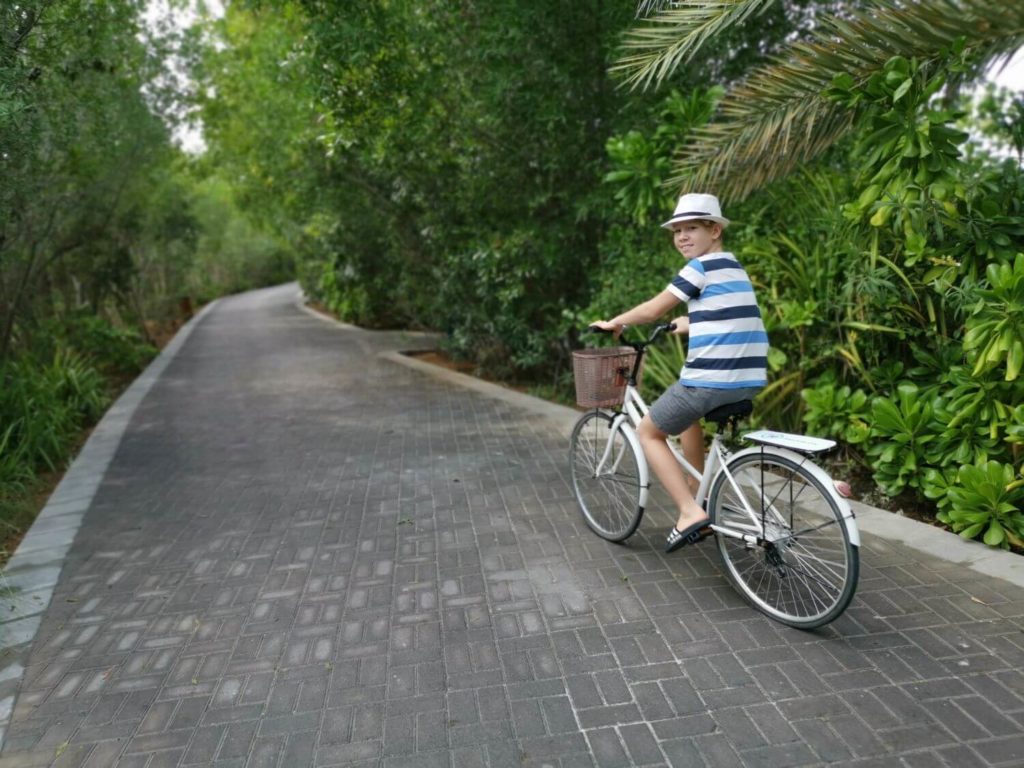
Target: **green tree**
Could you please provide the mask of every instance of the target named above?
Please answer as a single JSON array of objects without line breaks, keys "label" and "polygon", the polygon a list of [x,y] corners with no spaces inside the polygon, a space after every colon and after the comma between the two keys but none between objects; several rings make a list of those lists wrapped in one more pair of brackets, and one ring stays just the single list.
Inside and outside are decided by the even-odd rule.
[{"label": "green tree", "polygon": [[[779,179],[822,153],[858,125],[860,111],[829,98],[828,91],[836,77],[848,77],[859,86],[880,75],[891,58],[917,59],[926,67],[941,68],[958,39],[973,66],[963,74],[978,73],[990,61],[1010,55],[1024,43],[1024,5],[986,0],[925,0],[915,3],[858,4],[839,15],[818,18],[807,40],[798,40],[727,93],[721,104],[718,117],[702,131],[679,158],[673,182],[677,186],[685,179],[699,187],[712,186],[732,200],[744,197],[773,179]],[[664,82],[681,63],[691,59],[724,31],[771,8],[774,0],[731,0],[713,4],[684,4],[665,8],[633,30],[625,42],[625,54],[618,64],[627,81],[643,86]]]}]

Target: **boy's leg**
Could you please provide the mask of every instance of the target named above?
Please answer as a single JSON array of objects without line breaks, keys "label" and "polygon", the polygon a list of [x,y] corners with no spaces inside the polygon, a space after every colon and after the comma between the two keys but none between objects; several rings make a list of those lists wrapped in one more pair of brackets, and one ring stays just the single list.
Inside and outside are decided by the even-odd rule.
[{"label": "boy's leg", "polygon": [[[648,463],[676,505],[678,514],[676,528],[681,531],[694,524],[707,519],[706,513],[696,502],[687,482],[686,475],[679,465],[667,444],[668,435],[660,430],[647,414],[642,420],[637,431]],[[692,427],[685,431],[684,435],[693,431]],[[699,422],[695,429],[702,430]],[[687,461],[691,460],[687,451]]]},{"label": "boy's leg", "polygon": [[[679,441],[685,458],[697,471],[703,474],[705,454],[704,445],[704,431],[700,422],[696,422],[680,434]],[[692,495],[696,494],[700,481],[687,473],[683,473],[688,484],[689,489]]]}]

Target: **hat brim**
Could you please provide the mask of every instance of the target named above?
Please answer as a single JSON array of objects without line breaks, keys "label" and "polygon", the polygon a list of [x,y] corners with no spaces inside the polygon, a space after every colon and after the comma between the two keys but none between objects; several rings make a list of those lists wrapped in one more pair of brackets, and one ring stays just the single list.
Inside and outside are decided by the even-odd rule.
[{"label": "hat brim", "polygon": [[704,221],[712,221],[720,224],[724,229],[729,225],[730,221],[723,217],[708,215],[683,215],[673,217],[661,225],[662,228],[671,229],[673,224],[685,221],[699,220]]}]

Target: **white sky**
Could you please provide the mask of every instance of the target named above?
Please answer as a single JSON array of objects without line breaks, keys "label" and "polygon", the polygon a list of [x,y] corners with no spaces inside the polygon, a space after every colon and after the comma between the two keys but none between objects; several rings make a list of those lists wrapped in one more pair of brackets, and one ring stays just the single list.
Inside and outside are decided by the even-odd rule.
[{"label": "white sky", "polygon": [[993,74],[990,78],[999,85],[1017,91],[1024,91],[1024,49],[1019,49],[1003,71]]}]

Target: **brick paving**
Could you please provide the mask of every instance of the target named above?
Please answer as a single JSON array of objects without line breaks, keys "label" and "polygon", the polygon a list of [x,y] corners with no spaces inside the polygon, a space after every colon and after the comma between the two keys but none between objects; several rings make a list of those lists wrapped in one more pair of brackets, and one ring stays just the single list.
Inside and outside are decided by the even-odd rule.
[{"label": "brick paving", "polygon": [[670,516],[657,504],[625,547],[600,541],[581,523],[566,477],[566,433],[546,415],[379,358],[376,353],[416,343],[403,335],[344,329],[316,320],[295,306],[295,288],[285,287],[223,300],[203,319],[139,406],[74,540],[35,639],[0,755],[0,766],[341,766],[408,767],[761,766],[955,767],[1024,765],[1024,603],[1020,587],[865,534],[860,589],[850,610],[833,625],[810,634],[785,628],[751,611],[727,585],[710,541],[666,557],[659,546]]}]

